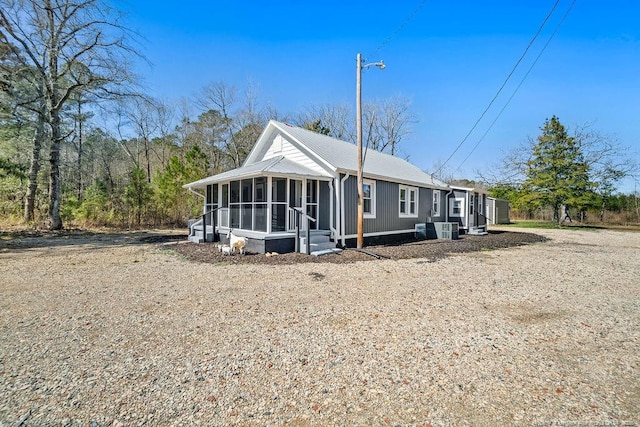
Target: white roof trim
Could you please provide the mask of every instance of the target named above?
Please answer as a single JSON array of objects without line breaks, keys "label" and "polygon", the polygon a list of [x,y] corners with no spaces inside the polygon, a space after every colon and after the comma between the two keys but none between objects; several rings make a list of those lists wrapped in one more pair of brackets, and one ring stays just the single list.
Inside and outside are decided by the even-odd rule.
[{"label": "white roof trim", "polygon": [[187,184],[183,185],[183,188],[203,188],[210,184],[232,180],[266,175],[275,176],[292,176],[304,178],[323,179],[332,179],[332,176],[323,175],[306,167],[293,162],[281,156],[277,156],[272,158],[218,174]]}]

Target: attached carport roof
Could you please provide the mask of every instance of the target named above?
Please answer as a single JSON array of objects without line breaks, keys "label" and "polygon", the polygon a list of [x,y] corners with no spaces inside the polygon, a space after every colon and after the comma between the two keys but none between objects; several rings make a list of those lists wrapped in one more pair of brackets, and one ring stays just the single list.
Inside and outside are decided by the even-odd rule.
[{"label": "attached carport roof", "polygon": [[269,159],[215,175],[184,185],[183,188],[189,188],[193,189],[200,188],[204,188],[210,184],[226,181],[265,175],[277,175],[296,176],[309,178],[330,178],[330,175],[325,175],[287,159],[282,156],[278,156]]}]

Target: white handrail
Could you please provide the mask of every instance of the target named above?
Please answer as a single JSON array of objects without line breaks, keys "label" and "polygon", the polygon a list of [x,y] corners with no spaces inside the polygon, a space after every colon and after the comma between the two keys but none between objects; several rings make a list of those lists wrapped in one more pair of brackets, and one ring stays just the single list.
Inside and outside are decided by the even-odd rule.
[{"label": "white handrail", "polygon": [[189,228],[190,228],[190,231],[189,236],[193,236],[195,235],[194,231],[196,226],[199,225],[201,225],[203,221],[201,220],[203,219],[199,219],[199,220],[191,224]]},{"label": "white handrail", "polygon": [[309,220],[310,220],[315,223],[316,222],[318,220],[310,216],[305,213],[299,208],[293,207],[289,207],[289,209],[299,213]]}]

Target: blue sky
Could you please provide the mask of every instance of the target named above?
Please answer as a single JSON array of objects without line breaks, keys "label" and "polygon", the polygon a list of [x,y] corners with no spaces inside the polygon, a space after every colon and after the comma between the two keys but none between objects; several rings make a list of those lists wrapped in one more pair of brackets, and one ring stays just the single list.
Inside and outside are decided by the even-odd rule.
[{"label": "blue sky", "polygon": [[[418,121],[413,127],[413,133],[401,143],[401,154],[428,172],[448,158],[471,129],[494,96],[557,0],[503,1],[439,0],[291,2],[187,1],[178,6],[175,1],[130,0],[118,6],[128,13],[128,25],[144,36],[143,51],[153,65],[139,68],[151,95],[170,101],[192,96],[209,83],[220,81],[243,89],[251,82],[257,85],[259,100],[273,105],[279,112],[294,114],[308,106],[335,103],[355,104],[355,60],[357,52],[370,61],[384,60],[388,68],[382,71],[372,68],[363,73],[363,100],[379,100],[397,95],[409,98]],[[506,103],[574,0],[562,0],[533,46],[480,124],[446,166],[459,177],[476,178],[476,171],[490,167],[505,152],[538,135],[545,119],[555,114],[569,129],[585,124],[627,146],[636,159],[640,150],[640,3],[635,0],[578,0],[503,114],[466,162],[462,163]],[[623,191],[634,191],[634,180],[624,182]]]}]

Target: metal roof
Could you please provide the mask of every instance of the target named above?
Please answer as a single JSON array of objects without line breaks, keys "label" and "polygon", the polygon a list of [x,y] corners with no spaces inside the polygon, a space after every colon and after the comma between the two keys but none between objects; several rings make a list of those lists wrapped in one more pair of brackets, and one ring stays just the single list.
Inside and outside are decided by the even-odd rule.
[{"label": "metal roof", "polygon": [[[272,120],[269,124],[274,126],[326,162],[334,167],[336,171],[350,172],[355,174],[357,170],[357,145],[308,130]],[[438,180],[402,158],[379,152],[372,149],[365,150],[363,172],[366,176],[401,182],[446,189],[448,185],[442,181]]]},{"label": "metal roof", "polygon": [[218,174],[184,185],[183,188],[204,188],[208,184],[235,179],[245,178],[262,175],[262,174],[296,176],[304,177],[323,178],[328,177],[322,175],[317,172],[283,157],[282,155]]}]

